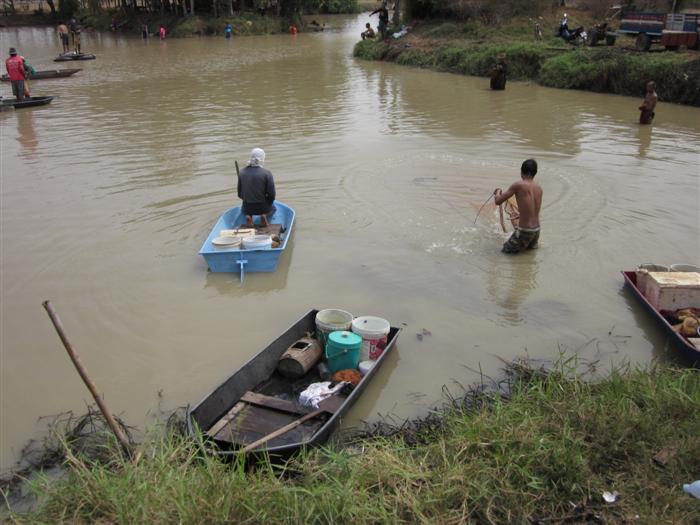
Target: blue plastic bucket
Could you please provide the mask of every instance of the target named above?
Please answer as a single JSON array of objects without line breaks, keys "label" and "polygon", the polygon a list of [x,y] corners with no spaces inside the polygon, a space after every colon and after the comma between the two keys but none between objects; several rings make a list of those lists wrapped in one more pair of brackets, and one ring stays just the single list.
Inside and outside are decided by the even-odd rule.
[{"label": "blue plastic bucket", "polygon": [[360,351],[362,344],[362,338],[358,335],[348,331],[337,331],[329,334],[327,344],[325,350],[325,357],[328,364],[328,368],[334,373],[340,370],[351,369],[356,369],[359,363],[360,355]]}]

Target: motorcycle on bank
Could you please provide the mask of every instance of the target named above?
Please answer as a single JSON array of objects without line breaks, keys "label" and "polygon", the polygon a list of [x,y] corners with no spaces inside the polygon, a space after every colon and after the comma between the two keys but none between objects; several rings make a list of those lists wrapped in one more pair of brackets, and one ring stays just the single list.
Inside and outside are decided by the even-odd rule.
[{"label": "motorcycle on bank", "polygon": [[581,26],[572,30],[568,28],[568,18],[565,14],[558,28],[555,32],[555,36],[560,37],[566,42],[575,46],[584,45],[586,44],[588,36],[583,26]]}]

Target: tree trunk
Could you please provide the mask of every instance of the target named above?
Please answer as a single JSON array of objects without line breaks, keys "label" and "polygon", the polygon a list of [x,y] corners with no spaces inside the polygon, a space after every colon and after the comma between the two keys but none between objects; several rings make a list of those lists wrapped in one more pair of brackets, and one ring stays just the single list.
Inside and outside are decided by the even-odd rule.
[{"label": "tree trunk", "polygon": [[228,6],[229,16],[233,17],[234,16],[233,5],[233,0],[228,0]]},{"label": "tree trunk", "polygon": [[217,0],[212,0],[212,5],[214,18],[218,18]]},{"label": "tree trunk", "polygon": [[392,19],[392,25],[394,26],[394,30],[395,30],[399,29],[400,23],[400,0],[395,0],[394,9]]},{"label": "tree trunk", "polygon": [[49,7],[52,15],[55,15],[56,13],[55,5],[53,0],[46,0]]},{"label": "tree trunk", "polygon": [[193,16],[195,15],[195,0],[190,0],[190,15]]}]

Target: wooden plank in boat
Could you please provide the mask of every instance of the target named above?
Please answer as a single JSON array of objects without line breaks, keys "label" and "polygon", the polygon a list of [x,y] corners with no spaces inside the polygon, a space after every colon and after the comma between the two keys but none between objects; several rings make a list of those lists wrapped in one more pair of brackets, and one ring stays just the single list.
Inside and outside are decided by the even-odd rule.
[{"label": "wooden plank in boat", "polygon": [[219,432],[247,406],[245,403],[239,402],[234,405],[235,406],[217,422],[207,431],[207,435],[211,437],[215,437]]},{"label": "wooden plank in boat", "polygon": [[[226,442],[238,445],[247,445],[298,419],[298,415],[280,412],[276,410],[248,404],[249,409],[238,415],[215,436],[216,441]],[[267,443],[268,447],[297,443],[303,441],[313,435],[324,422],[321,418],[315,418],[274,439]]]},{"label": "wooden plank in boat", "polygon": [[248,391],[241,397],[241,401],[251,404],[269,408],[284,412],[295,414],[306,414],[308,411],[294,402],[262,394],[256,392]]}]

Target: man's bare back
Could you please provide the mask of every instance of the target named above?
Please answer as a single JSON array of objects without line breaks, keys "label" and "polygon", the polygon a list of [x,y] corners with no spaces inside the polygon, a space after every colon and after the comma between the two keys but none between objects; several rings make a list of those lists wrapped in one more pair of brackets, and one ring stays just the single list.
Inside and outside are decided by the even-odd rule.
[{"label": "man's bare back", "polygon": [[519,228],[535,228],[539,226],[539,212],[541,207],[542,195],[542,188],[530,178],[513,183],[507,191],[497,196],[496,201],[497,205],[506,200],[513,195],[515,196],[519,211]]},{"label": "man's bare back", "polygon": [[540,225],[539,216],[543,192],[542,188],[534,181],[534,177],[537,172],[537,163],[532,159],[527,159],[521,167],[521,180],[514,183],[504,193],[498,187],[494,192],[496,205],[500,205],[511,197],[515,196],[519,211],[519,221],[518,228],[504,246],[504,251],[511,253],[516,253],[525,249],[535,248],[538,242]]}]

